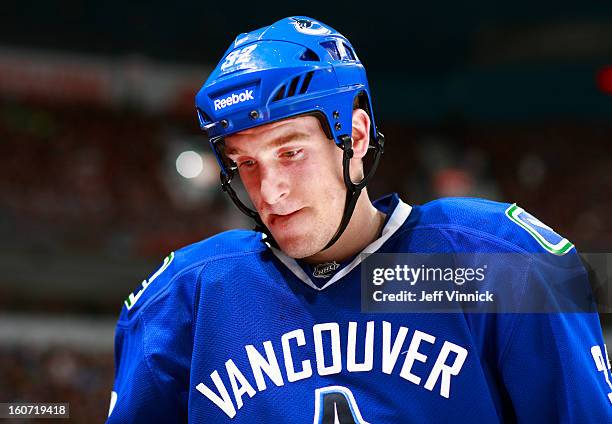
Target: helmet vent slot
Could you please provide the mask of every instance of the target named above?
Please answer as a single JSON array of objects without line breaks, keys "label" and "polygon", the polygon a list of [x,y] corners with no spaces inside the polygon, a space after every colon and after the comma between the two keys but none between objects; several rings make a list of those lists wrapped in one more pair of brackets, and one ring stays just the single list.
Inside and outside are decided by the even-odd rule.
[{"label": "helmet vent slot", "polygon": [[302,53],[302,54],[299,59],[299,60],[304,61],[320,61],[320,59],[318,55],[312,50],[308,48]]},{"label": "helmet vent slot", "polygon": [[300,77],[299,76],[294,78],[293,78],[290,84],[286,97],[290,97],[294,96],[297,88],[297,85],[299,81]]},{"label": "helmet vent slot", "polygon": [[340,60],[341,56],[337,45],[335,41],[326,41],[319,44],[330,54],[330,56],[335,60]]},{"label": "helmet vent slot", "polygon": [[309,87],[313,77],[315,71],[310,71],[305,74],[300,75],[293,78],[289,82],[284,84],[277,90],[272,99],[271,102],[275,102],[291,97],[298,95],[305,94]]},{"label": "helmet vent slot", "polygon": [[284,94],[286,87],[285,85],[284,85],[279,88],[271,102],[275,102],[283,99],[284,98]]},{"label": "helmet vent slot", "polygon": [[305,75],[304,80],[300,89],[299,95],[300,94],[304,94],[307,90],[313,77],[314,71],[310,71]]},{"label": "helmet vent slot", "polygon": [[346,53],[347,59],[352,60],[356,60],[356,56],[355,56],[354,52],[351,47],[350,47],[345,43],[343,43],[343,46]]}]

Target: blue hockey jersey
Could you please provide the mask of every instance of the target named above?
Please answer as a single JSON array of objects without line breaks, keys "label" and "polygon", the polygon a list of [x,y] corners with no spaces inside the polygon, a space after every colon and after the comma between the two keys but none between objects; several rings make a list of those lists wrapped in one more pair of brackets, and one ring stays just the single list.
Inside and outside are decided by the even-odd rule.
[{"label": "blue hockey jersey", "polygon": [[[457,423],[532,422],[612,423],[612,390],[608,358],[596,312],[480,314],[474,313],[363,313],[361,309],[360,256],[324,269],[314,269],[261,242],[261,233],[236,229],[175,251],[125,302],[118,322],[115,341],[116,372],[108,423],[394,423],[453,422]],[[366,247],[363,253],[386,252],[501,252],[548,255],[561,270],[580,266],[574,246],[517,206],[475,199],[443,199],[413,208],[391,194],[374,203],[388,218],[379,238]],[[540,279],[544,282],[556,274],[541,270]],[[526,281],[517,269],[516,285]],[[529,296],[528,290],[523,287],[522,296]]]}]

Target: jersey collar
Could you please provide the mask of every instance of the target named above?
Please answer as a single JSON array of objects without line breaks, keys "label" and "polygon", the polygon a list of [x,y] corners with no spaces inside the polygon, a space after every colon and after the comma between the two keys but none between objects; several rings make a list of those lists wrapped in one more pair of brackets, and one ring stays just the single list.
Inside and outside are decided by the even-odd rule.
[{"label": "jersey collar", "polygon": [[320,286],[316,285],[295,259],[288,256],[278,249],[270,246],[270,248],[276,257],[299,279],[304,283],[315,290],[320,291],[325,289],[341,279],[362,262],[366,255],[376,252],[402,225],[406,220],[410,214],[412,207],[404,202],[394,193],[378,200],[373,203],[376,208],[387,214],[387,219],[380,236],[367,246],[346,265],[337,272],[324,284]]}]

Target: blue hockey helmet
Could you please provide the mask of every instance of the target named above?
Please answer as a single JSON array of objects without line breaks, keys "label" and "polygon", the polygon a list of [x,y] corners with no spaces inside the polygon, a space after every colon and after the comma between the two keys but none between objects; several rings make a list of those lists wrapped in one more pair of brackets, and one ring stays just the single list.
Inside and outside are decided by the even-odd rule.
[{"label": "blue hockey helmet", "polygon": [[[272,238],[255,211],[247,207],[239,200],[230,184],[237,168],[222,154],[220,145],[224,137],[257,126],[291,117],[309,114],[319,117],[325,132],[344,152],[344,179],[347,186],[347,197],[344,216],[339,229],[326,248],[332,245],[339,237],[348,223],[360,192],[374,172],[384,145],[384,137],[376,130],[369,88],[364,67],[347,39],[334,29],[313,19],[299,16],[282,19],[269,26],[237,36],[196,96],[196,106],[201,128],[206,132],[221,169],[222,186],[239,208],[257,222],[258,228]],[[351,181],[348,166],[352,153],[352,111],[355,100],[369,114],[371,122],[370,147],[376,150],[374,163],[370,171],[362,181],[356,184]]]}]

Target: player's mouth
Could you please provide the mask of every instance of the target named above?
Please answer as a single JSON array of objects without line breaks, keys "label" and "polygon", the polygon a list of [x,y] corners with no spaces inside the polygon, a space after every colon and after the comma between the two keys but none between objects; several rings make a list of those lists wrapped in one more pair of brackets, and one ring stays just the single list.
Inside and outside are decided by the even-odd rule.
[{"label": "player's mouth", "polygon": [[297,216],[303,209],[299,209],[287,214],[271,214],[268,216],[269,226],[282,226],[286,224],[293,218]]}]

